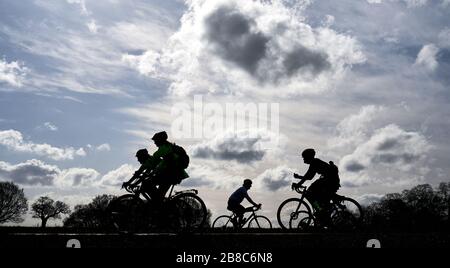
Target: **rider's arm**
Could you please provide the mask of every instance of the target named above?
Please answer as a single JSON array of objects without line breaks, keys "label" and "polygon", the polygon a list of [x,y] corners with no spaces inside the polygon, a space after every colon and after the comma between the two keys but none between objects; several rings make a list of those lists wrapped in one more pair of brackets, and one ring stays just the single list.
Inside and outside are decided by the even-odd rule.
[{"label": "rider's arm", "polygon": [[259,205],[257,204],[252,200],[248,194],[247,193],[245,197],[252,205],[257,206]]},{"label": "rider's arm", "polygon": [[316,171],[315,166],[314,168],[311,164],[308,170],[305,174],[301,179],[304,180],[312,180],[315,176],[317,172]]},{"label": "rider's arm", "polygon": [[147,171],[149,170],[149,164],[151,164],[147,162],[143,164],[142,164],[140,168],[136,171],[135,172],[133,176],[126,184],[130,185],[134,183],[139,183],[139,181],[137,182],[134,181],[141,179],[142,175]]}]

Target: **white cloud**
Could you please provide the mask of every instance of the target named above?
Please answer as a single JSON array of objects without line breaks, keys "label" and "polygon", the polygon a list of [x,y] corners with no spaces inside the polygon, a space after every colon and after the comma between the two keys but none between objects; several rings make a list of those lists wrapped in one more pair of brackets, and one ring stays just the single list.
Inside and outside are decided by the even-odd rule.
[{"label": "white cloud", "polygon": [[86,153],[83,148],[75,149],[72,147],[64,148],[60,148],[54,147],[48,144],[36,144],[29,141],[25,141],[22,135],[19,131],[13,130],[8,130],[4,131],[0,131],[0,144],[4,146],[13,151],[20,152],[31,153],[47,157],[54,160],[72,160],[78,156],[86,156]]},{"label": "white cloud", "polygon": [[[181,184],[182,187],[206,187],[212,189],[224,189],[228,190],[233,189],[242,184],[243,179],[242,175],[233,174],[232,170],[225,167],[221,166],[216,163],[209,162],[205,164],[192,163],[187,170],[190,177],[184,180]],[[239,168],[235,168],[234,172],[237,173],[236,170]]]},{"label": "white cloud", "polygon": [[[369,175],[370,171],[384,171],[393,174],[397,171],[405,174],[409,172],[414,173],[419,169],[423,168],[424,162],[427,158],[427,154],[431,148],[430,144],[424,136],[417,132],[408,132],[395,125],[394,123],[383,128],[376,130],[368,140],[360,144],[353,153],[347,155],[342,158],[339,165],[341,172],[347,175],[344,177],[344,185],[347,184],[357,185],[373,183],[377,180],[382,183],[393,179],[386,175],[386,178],[378,177],[373,173]],[[354,176],[347,176],[352,173],[362,177],[357,181],[354,180]],[[404,179],[404,177],[397,180]]]},{"label": "white cloud", "polygon": [[385,195],[379,194],[365,194],[363,195],[356,198],[356,199],[361,205],[366,206],[372,204],[372,203],[380,201],[384,196]]},{"label": "white cloud", "polygon": [[[397,2],[401,1],[405,3],[406,3],[408,8],[420,7],[425,6],[428,2],[428,0],[389,0],[392,2]],[[386,1],[387,0],[367,0],[368,3],[373,4],[380,4]],[[443,0],[446,1],[448,0]]]},{"label": "white cloud", "polygon": [[28,69],[21,63],[17,61],[9,62],[8,62],[4,59],[0,59],[0,84],[3,82],[13,86],[16,87],[22,87],[23,85],[24,79],[28,71]]},{"label": "white cloud", "polygon": [[133,166],[128,164],[124,164],[118,168],[109,172],[102,177],[100,183],[101,185],[108,186],[112,186],[116,187],[121,185],[124,182],[128,181],[133,175],[135,170],[138,170]]},{"label": "white cloud", "polygon": [[79,5],[81,9],[81,13],[84,15],[90,15],[90,13],[88,9],[87,8],[85,0],[68,0],[66,1],[70,4],[74,4]]},{"label": "white cloud", "polygon": [[335,22],[335,17],[333,15],[329,15],[329,14],[325,16],[325,18],[322,23],[323,27],[331,27]]},{"label": "white cloud", "polygon": [[58,131],[58,127],[55,125],[49,122],[45,122],[44,125],[45,128],[51,131]]},{"label": "white cloud", "polygon": [[411,8],[412,7],[418,7],[425,6],[428,2],[428,0],[404,0],[402,1],[406,2],[407,6]]},{"label": "white cloud", "polygon": [[367,132],[369,127],[369,123],[373,121],[374,118],[378,116],[379,113],[383,111],[384,107],[371,105],[362,107],[360,111],[356,114],[350,116],[341,121],[336,128],[339,136],[328,141],[329,147],[334,148],[348,148],[349,145],[352,148],[367,139]]},{"label": "white cloud", "polygon": [[[447,27],[440,32],[438,37],[439,41],[439,46],[449,48],[450,46],[450,28]],[[450,0],[449,1],[449,6],[450,4]]]},{"label": "white cloud", "polygon": [[97,152],[98,151],[105,152],[111,151],[111,146],[107,143],[103,144],[102,144],[96,147]]},{"label": "white cloud", "polygon": [[6,162],[0,161],[0,180],[5,181],[12,181],[24,186],[35,186],[54,187],[60,190],[70,190],[74,187],[89,188],[93,189],[97,187],[108,187],[112,186],[116,188],[131,177],[136,169],[131,165],[126,164],[105,174],[104,176],[100,177],[100,173],[94,169],[88,168],[76,168],[61,169],[56,166],[47,164],[39,160],[34,159],[14,165]]},{"label": "white cloud", "polygon": [[352,37],[338,33],[328,28],[314,28],[303,22],[303,18],[295,13],[295,9],[284,6],[282,1],[261,2],[257,1],[248,1],[244,4],[240,1],[212,1],[195,0],[186,2],[189,7],[182,19],[180,29],[170,37],[168,44],[161,52],[151,50],[140,56],[132,55],[124,55],[123,60],[143,74],[158,78],[164,78],[171,81],[170,91],[177,95],[186,95],[193,92],[213,92],[272,91],[277,94],[295,94],[309,92],[318,92],[329,89],[333,83],[340,80],[344,74],[352,65],[364,62],[365,58],[357,41]]},{"label": "white cloud", "polygon": [[420,66],[430,71],[435,71],[439,64],[437,60],[437,54],[439,53],[439,49],[436,45],[432,44],[427,44],[422,48],[417,57],[415,64],[415,66]]},{"label": "white cloud", "polygon": [[55,180],[55,185],[59,187],[65,188],[70,187],[91,187],[97,183],[97,178],[99,177],[99,173],[94,169],[80,168],[69,168],[71,169],[62,170],[58,175]]},{"label": "white cloud", "polygon": [[262,184],[264,188],[274,192],[280,190],[285,191],[290,190],[290,185],[294,182],[293,175],[296,171],[293,169],[286,166],[278,166],[278,167],[271,169],[266,170],[254,180]]},{"label": "white cloud", "polygon": [[107,34],[115,44],[127,50],[136,50],[157,49],[161,48],[164,44],[169,36],[168,29],[164,27],[154,23],[150,23],[146,21],[136,21],[130,22],[126,21],[122,21],[115,24],[114,26],[107,29]]},{"label": "white cloud", "polygon": [[122,61],[127,64],[131,67],[135,68],[140,74],[147,75],[157,74],[158,73],[157,66],[159,60],[161,56],[160,54],[152,51],[148,51],[141,55],[131,55],[127,54],[122,56]]},{"label": "white cloud", "polygon": [[92,19],[91,21],[87,23],[87,26],[90,32],[94,34],[98,33],[98,30],[101,28],[97,25],[96,21]]}]

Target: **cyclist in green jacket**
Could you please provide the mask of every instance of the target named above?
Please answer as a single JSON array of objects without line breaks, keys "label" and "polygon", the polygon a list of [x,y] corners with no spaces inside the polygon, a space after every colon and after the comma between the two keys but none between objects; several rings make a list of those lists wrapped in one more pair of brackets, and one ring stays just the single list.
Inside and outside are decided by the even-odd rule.
[{"label": "cyclist in green jacket", "polygon": [[168,136],[166,132],[159,132],[154,135],[152,139],[158,148],[158,150],[151,156],[145,148],[140,150],[135,154],[141,166],[135,173],[133,177],[129,181],[124,183],[124,187],[140,183],[141,180],[135,181],[140,178],[145,178],[142,182],[142,190],[150,195],[153,201],[159,202],[163,200],[167,192],[173,184],[177,184],[189,176],[179,162],[179,155],[177,155],[174,149],[176,146],[168,141]]}]

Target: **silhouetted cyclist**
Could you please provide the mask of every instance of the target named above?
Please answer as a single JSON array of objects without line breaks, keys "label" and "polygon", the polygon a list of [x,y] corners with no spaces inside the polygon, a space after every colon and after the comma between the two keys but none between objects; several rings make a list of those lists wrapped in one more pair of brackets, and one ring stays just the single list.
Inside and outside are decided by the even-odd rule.
[{"label": "silhouetted cyclist", "polygon": [[[180,147],[172,143],[168,142],[168,137],[166,132],[159,132],[154,135],[152,139],[158,148],[158,150],[151,156],[146,149],[142,149],[137,152],[136,156],[141,166],[135,173],[131,179],[123,184],[124,187],[136,184],[142,183],[141,191],[148,193],[152,200],[157,203],[163,200],[167,192],[173,184],[178,184],[184,179],[189,177],[185,170],[189,162],[189,159],[184,150]],[[142,181],[137,179],[141,178],[145,179]]]},{"label": "silhouetted cyclist", "polygon": [[243,217],[245,212],[252,211],[253,207],[246,208],[240,204],[243,202],[244,198],[248,200],[251,204],[256,207],[260,207],[261,205],[262,204],[257,204],[252,200],[248,194],[248,190],[252,187],[252,181],[248,179],[247,179],[245,180],[244,181],[243,186],[238,189],[229,197],[227,209],[235,213],[239,221],[235,223],[239,224],[239,225],[244,222],[244,218]]},{"label": "silhouetted cyclist", "polygon": [[316,153],[314,149],[307,149],[302,152],[302,156],[305,164],[309,164],[309,168],[305,175],[301,176],[294,173],[294,177],[303,181],[293,186],[302,185],[304,181],[314,179],[316,174],[321,174],[320,178],[311,184],[307,191],[306,196],[317,213],[319,220],[325,221],[329,220],[328,212],[330,201],[340,187],[340,182],[338,168],[331,161],[327,163],[315,157]]}]

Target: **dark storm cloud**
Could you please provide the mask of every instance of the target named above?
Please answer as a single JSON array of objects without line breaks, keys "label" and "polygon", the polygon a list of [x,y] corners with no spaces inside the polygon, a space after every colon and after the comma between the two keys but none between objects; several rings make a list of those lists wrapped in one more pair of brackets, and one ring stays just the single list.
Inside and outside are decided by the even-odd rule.
[{"label": "dark storm cloud", "polygon": [[206,147],[198,147],[194,152],[193,156],[201,158],[209,159],[226,160],[234,160],[238,162],[247,163],[258,161],[262,160],[266,152],[255,150],[249,149],[245,151],[238,151],[231,148],[222,148],[223,150]]},{"label": "dark storm cloud", "polygon": [[386,140],[382,142],[382,143],[378,145],[377,150],[382,151],[384,151],[392,149],[396,147],[397,146],[401,145],[397,139],[386,139]]},{"label": "dark storm cloud", "polygon": [[192,149],[192,156],[200,158],[223,160],[233,160],[242,163],[249,163],[262,160],[265,155],[265,151],[259,148],[260,142],[264,140],[262,136],[252,137],[248,135],[235,135],[237,134],[229,135],[218,136],[214,139],[208,142],[195,145]]},{"label": "dark storm cloud", "polygon": [[235,10],[228,7],[222,7],[218,9],[206,19],[206,27],[207,25],[206,37],[214,46],[216,52],[220,57],[237,65],[253,75],[257,70],[259,61],[263,59],[267,53],[267,45],[270,39],[261,32],[254,30],[255,23],[253,19],[249,18]]},{"label": "dark storm cloud", "polygon": [[366,169],[367,168],[363,165],[355,161],[356,162],[351,162],[345,165],[345,169],[350,172],[358,172]]},{"label": "dark storm cloud", "polygon": [[264,185],[271,191],[273,192],[283,188],[285,188],[291,184],[291,182],[284,180],[273,180],[269,178],[267,178],[263,180]]},{"label": "dark storm cloud", "polygon": [[[330,69],[331,65],[328,59],[328,55],[322,52],[314,51],[303,46],[299,45],[291,51],[285,52],[283,48],[274,55],[269,59],[268,51],[271,50],[271,41],[276,41],[277,36],[267,36],[257,29],[256,23],[254,19],[243,14],[237,10],[229,7],[220,7],[205,19],[206,27],[206,38],[213,46],[215,53],[224,60],[232,63],[245,70],[259,80],[264,82],[269,81],[276,82],[283,78],[290,77],[298,74],[307,72],[315,76],[326,70]],[[281,66],[262,71],[259,67],[264,59],[273,62],[281,62]],[[278,27],[283,27],[282,23]]]},{"label": "dark storm cloud", "polygon": [[19,164],[15,166],[9,166],[5,163],[0,163],[0,177],[4,180],[12,181],[19,184],[24,185],[37,185],[50,186],[54,184],[55,177],[59,174],[59,170],[54,167],[45,165],[39,161],[32,160],[24,163]]},{"label": "dark storm cloud", "polygon": [[288,76],[292,76],[299,72],[306,71],[310,72],[311,74],[316,75],[322,72],[331,68],[331,64],[329,63],[327,54],[310,50],[304,47],[299,47],[287,55],[283,62],[283,64],[287,72]]},{"label": "dark storm cloud", "polygon": [[386,153],[388,154],[382,154],[376,155],[372,158],[372,162],[374,163],[378,163],[393,164],[400,163],[409,164],[414,162],[419,159],[420,159],[420,156],[406,153],[402,154]]}]

